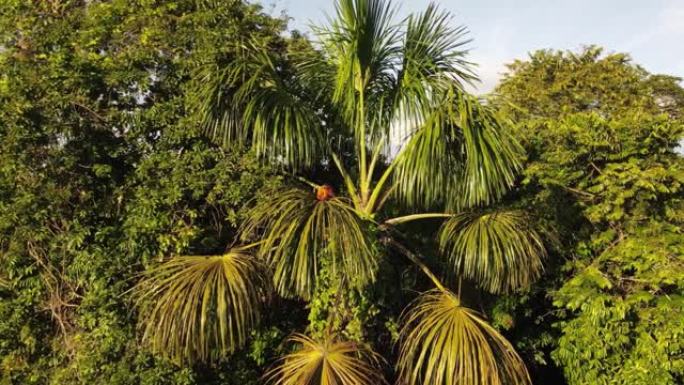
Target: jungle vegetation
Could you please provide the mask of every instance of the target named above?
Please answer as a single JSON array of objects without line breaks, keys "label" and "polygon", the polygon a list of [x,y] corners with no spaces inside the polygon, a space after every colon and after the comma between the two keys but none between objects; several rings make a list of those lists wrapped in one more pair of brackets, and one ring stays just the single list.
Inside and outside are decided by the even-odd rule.
[{"label": "jungle vegetation", "polygon": [[684,382],[684,161],[678,148],[684,136],[684,91],[679,78],[647,72],[626,55],[591,46],[575,52],[542,50],[514,62],[492,94],[477,96],[466,91],[477,79],[477,66],[469,61],[470,37],[455,17],[433,5],[404,19],[396,16],[397,3],[385,0],[338,0],[328,23],[306,34],[288,30],[286,17],[272,17],[257,4],[236,0],[66,0],[42,1],[5,0],[0,15],[0,368],[0,384],[190,384],[358,385],[392,383],[406,385],[611,384],[679,384]]}]

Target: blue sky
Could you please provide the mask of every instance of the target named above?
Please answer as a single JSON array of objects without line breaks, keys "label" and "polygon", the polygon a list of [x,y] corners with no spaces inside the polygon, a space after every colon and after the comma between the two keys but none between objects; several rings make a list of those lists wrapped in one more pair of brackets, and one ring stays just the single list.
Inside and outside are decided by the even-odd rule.
[{"label": "blue sky", "polygon": [[[453,13],[455,25],[467,25],[474,40],[471,44],[471,60],[479,64],[478,73],[482,80],[478,92],[487,92],[495,85],[504,69],[504,64],[516,58],[525,58],[529,51],[544,48],[567,49],[578,49],[584,45],[595,44],[605,47],[609,52],[627,52],[640,64],[651,72],[670,74],[684,78],[684,0],[469,0],[433,0],[441,7]],[[307,32],[311,23],[319,24],[325,21],[325,14],[333,14],[333,0],[263,0],[262,4],[275,13],[285,10],[292,19],[291,27]],[[404,16],[411,12],[423,10],[431,0],[394,0],[399,6],[399,17]]]}]

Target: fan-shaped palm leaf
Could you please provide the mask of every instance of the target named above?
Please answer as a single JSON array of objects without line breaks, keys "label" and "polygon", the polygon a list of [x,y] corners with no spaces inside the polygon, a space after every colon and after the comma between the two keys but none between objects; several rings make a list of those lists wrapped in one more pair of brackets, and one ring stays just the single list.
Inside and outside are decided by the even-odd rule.
[{"label": "fan-shaped palm leaf", "polygon": [[504,211],[481,214],[467,213],[456,215],[444,223],[440,231],[439,241],[441,251],[448,255],[450,262],[457,273],[476,282],[485,289],[494,293],[528,287],[542,272],[542,261],[545,256],[545,249],[539,234],[529,227],[530,219],[521,211]]},{"label": "fan-shaped palm leaf", "polygon": [[150,270],[140,284],[136,287],[138,299],[142,305],[141,322],[144,329],[143,340],[150,344],[152,349],[179,362],[210,361],[234,351],[245,343],[250,329],[257,321],[268,283],[263,274],[262,265],[251,256],[238,252],[231,252],[217,256],[186,256],[173,258]]},{"label": "fan-shaped palm leaf", "polygon": [[400,335],[401,346],[398,364],[400,383],[408,385],[517,385],[530,384],[530,379],[523,362],[508,341],[482,319],[472,310],[462,306],[459,299],[452,293],[440,290],[433,290],[420,296],[404,315],[402,321],[404,325]]},{"label": "fan-shaped palm leaf", "polygon": [[468,207],[492,202],[501,197],[512,185],[516,171],[519,167],[519,146],[506,130],[491,109],[481,104],[476,98],[460,92],[450,92],[443,98],[443,105],[430,113],[422,127],[414,133],[400,155],[396,177],[398,184],[397,194],[409,205],[428,206],[442,203],[452,208]]},{"label": "fan-shaped palm leaf", "polygon": [[263,233],[260,254],[267,260],[273,271],[275,285],[279,293],[285,296],[296,294],[306,298],[311,294],[320,268],[324,258],[328,258],[332,269],[345,277],[352,285],[362,285],[373,279],[377,266],[370,224],[359,217],[348,199],[339,197],[320,201],[310,192],[299,189],[293,189],[282,192],[274,191],[272,199],[259,205],[252,210],[243,230],[243,234]]},{"label": "fan-shaped palm leaf", "polygon": [[379,356],[359,344],[349,341],[344,341],[331,337],[326,337],[320,342],[303,335],[292,336],[291,341],[300,345],[298,350],[282,358],[279,364],[266,375],[267,381],[273,385],[377,385],[386,383],[377,369]]}]

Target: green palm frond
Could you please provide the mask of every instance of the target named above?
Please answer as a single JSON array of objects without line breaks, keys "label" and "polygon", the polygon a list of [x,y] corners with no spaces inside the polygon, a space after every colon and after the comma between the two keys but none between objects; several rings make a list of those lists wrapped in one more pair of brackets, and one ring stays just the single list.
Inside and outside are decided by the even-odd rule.
[{"label": "green palm frond", "polygon": [[318,33],[330,59],[334,62],[336,67],[335,90],[333,99],[336,103],[344,106],[349,115],[354,115],[361,111],[356,111],[358,96],[378,88],[383,89],[392,79],[391,75],[397,60],[399,30],[393,23],[394,10],[389,1],[379,0],[340,0],[335,3],[336,18],[330,22],[330,27],[319,29]]},{"label": "green palm frond", "polygon": [[325,147],[322,142],[323,132],[317,106],[309,96],[309,92],[302,87],[296,67],[284,64],[270,52],[269,47],[263,47],[253,43],[248,43],[236,48],[236,58],[222,68],[213,63],[203,66],[196,75],[199,80],[196,96],[190,103],[201,121],[206,134],[215,141],[224,146],[249,144],[258,155],[277,163],[282,163],[291,168],[309,166],[318,161]]},{"label": "green palm frond", "polygon": [[250,329],[258,321],[261,305],[267,292],[268,281],[263,274],[264,270],[259,262],[249,255],[234,251],[223,255],[211,256],[185,256],[173,258],[151,269],[136,288],[136,295],[142,308],[140,320],[144,330],[143,339],[154,351],[180,362],[210,362],[235,351],[246,342]]},{"label": "green palm frond", "polygon": [[243,230],[244,235],[260,235],[262,240],[259,253],[266,260],[272,269],[276,288],[281,295],[288,296],[295,294],[308,299],[313,290],[322,263],[329,263],[332,271],[345,277],[351,285],[360,286],[372,280],[376,272],[378,262],[373,249],[374,241],[370,223],[362,219],[356,212],[347,198],[337,197],[319,202],[311,192],[295,188],[282,192],[276,191],[272,194],[273,198],[255,207],[250,214]]},{"label": "green palm frond", "polygon": [[261,63],[259,70],[255,71],[239,91],[237,95],[241,102],[245,104],[243,119],[244,124],[252,128],[252,136],[253,147],[259,155],[267,155],[272,159],[284,158],[291,166],[310,165],[320,160],[322,148],[322,128],[314,106],[306,99],[305,91],[294,89],[298,86],[296,82],[289,83],[278,71],[276,64],[270,58],[267,52],[261,51],[256,53]]},{"label": "green palm frond", "polygon": [[187,103],[189,108],[197,117],[204,134],[218,144],[224,146],[242,146],[248,143],[249,131],[241,121],[241,108],[234,95],[236,91],[241,68],[236,65],[232,67],[223,67],[216,63],[208,63],[195,70],[192,77],[194,81],[195,92],[189,93]]},{"label": "green palm frond", "polygon": [[461,82],[471,83],[477,79],[472,70],[473,64],[464,59],[468,51],[465,47],[470,43],[471,39],[467,38],[468,31],[464,26],[453,27],[453,18],[450,13],[439,10],[436,5],[430,4],[424,12],[410,15],[407,19],[403,45],[401,49],[402,62],[400,71],[397,77],[396,87],[393,91],[395,106],[404,113],[397,117],[406,121],[421,115],[434,101],[434,95],[442,94],[452,87],[461,88]]},{"label": "green palm frond", "polygon": [[340,340],[333,337],[326,337],[321,342],[300,334],[294,336],[289,340],[300,346],[298,350],[282,358],[277,366],[266,375],[267,382],[273,385],[378,385],[386,383],[378,370],[379,356],[363,346],[353,342]]},{"label": "green palm frond", "polygon": [[401,81],[408,81],[412,79],[421,80],[430,83],[430,79],[439,78],[447,78],[454,81],[471,81],[476,79],[472,69],[473,63],[464,59],[469,50],[463,48],[472,41],[466,37],[468,33],[464,26],[453,27],[453,16],[448,12],[442,11],[432,2],[424,12],[410,15],[407,22],[404,45],[402,49],[403,60],[402,71],[409,79],[402,77]]},{"label": "green palm frond", "polygon": [[450,264],[454,267],[456,273],[475,282],[488,291],[496,293],[527,287],[542,273],[542,262],[546,254],[544,245],[539,234],[529,226],[530,220],[522,211],[504,211],[480,214],[466,213],[456,215],[444,223],[440,231],[439,240],[441,252],[448,255]]},{"label": "green palm frond", "polygon": [[447,291],[434,290],[421,295],[402,317],[403,326],[400,337],[401,346],[398,361],[398,370],[400,383],[408,385],[524,385],[532,383],[523,362],[509,342],[472,310],[462,306],[457,296]]},{"label": "green palm frond", "polygon": [[441,203],[451,209],[456,209],[491,203],[500,198],[512,186],[516,172],[520,166],[520,147],[497,118],[495,112],[474,97],[461,92],[448,92],[441,107],[431,112],[422,126],[411,137],[397,159],[398,167],[395,173],[398,197],[410,206],[429,207]]},{"label": "green palm frond", "polygon": [[9,287],[10,283],[9,276],[6,270],[6,263],[5,259],[0,256],[0,288],[7,287]]}]

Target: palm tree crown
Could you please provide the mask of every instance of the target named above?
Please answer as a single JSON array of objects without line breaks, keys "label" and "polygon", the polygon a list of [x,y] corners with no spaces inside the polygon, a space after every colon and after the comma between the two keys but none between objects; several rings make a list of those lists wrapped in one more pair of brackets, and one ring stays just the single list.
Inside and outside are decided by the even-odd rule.
[{"label": "palm tree crown", "polygon": [[[190,361],[210,359],[213,352],[228,353],[245,344],[245,330],[255,323],[260,301],[270,287],[281,296],[311,298],[324,265],[341,277],[342,288],[361,288],[376,280],[380,258],[394,253],[416,264],[429,278],[436,288],[420,296],[406,311],[396,372],[403,384],[529,384],[526,368],[510,344],[446,286],[402,236],[401,229],[406,222],[435,219],[444,221],[436,240],[450,270],[446,274],[474,281],[483,289],[496,293],[524,288],[540,274],[544,248],[540,237],[527,223],[524,213],[485,208],[500,199],[512,185],[519,166],[519,149],[491,108],[464,90],[464,84],[477,80],[466,57],[467,30],[453,25],[451,16],[434,5],[397,23],[389,0],[339,0],[329,26],[315,29],[319,39],[316,48],[292,54],[285,64],[256,42],[243,42],[233,63],[224,67],[208,66],[201,76],[203,86],[195,104],[208,135],[224,145],[250,146],[261,158],[292,173],[304,175],[307,169],[323,165],[339,176],[340,188],[336,192],[328,185],[301,180],[315,188],[314,193],[298,187],[278,192],[274,200],[254,206],[241,231],[243,239],[257,242],[229,256],[173,258],[158,268],[140,285],[141,296],[158,300],[150,310],[145,336],[156,350]],[[377,380],[375,355],[329,331],[325,338],[294,337],[301,350],[283,359],[269,377],[277,384],[370,384]],[[385,209],[388,202],[407,211],[406,215],[391,217]],[[272,285],[261,278],[265,273],[271,277]]]}]

